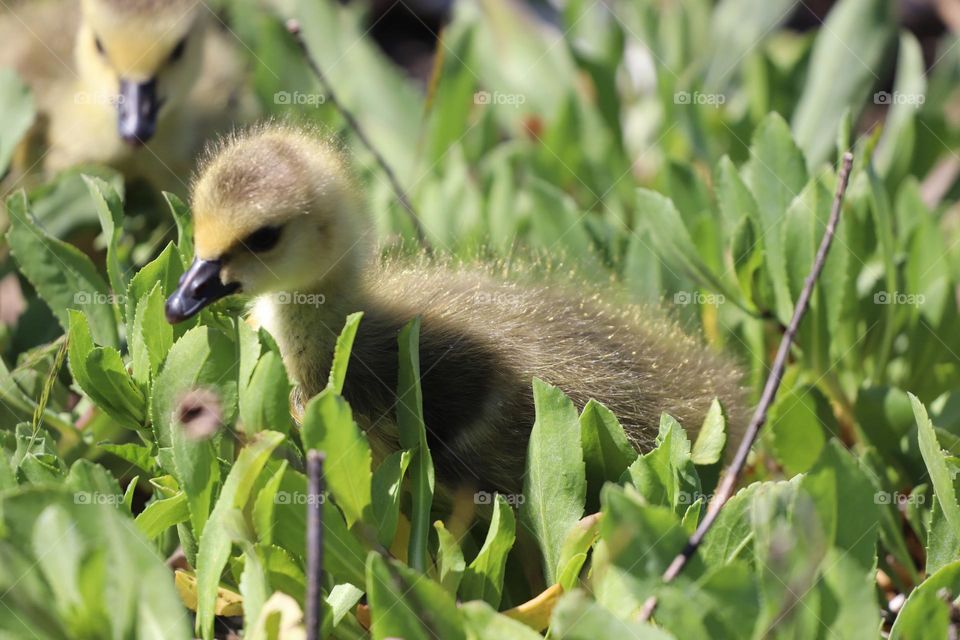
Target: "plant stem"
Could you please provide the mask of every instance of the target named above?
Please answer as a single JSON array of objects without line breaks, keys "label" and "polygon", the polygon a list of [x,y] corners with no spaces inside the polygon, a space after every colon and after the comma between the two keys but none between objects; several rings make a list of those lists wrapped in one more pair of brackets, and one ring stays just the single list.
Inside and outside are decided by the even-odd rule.
[{"label": "plant stem", "polygon": [[[748,455],[766,421],[768,412],[775,398],[783,377],[791,347],[797,331],[807,309],[813,290],[822,271],[835,233],[849,179],[853,158],[852,153],[848,152],[843,155],[830,216],[813,265],[796,304],[793,316],[782,338],[770,373],[766,381],[760,401],[754,413],[734,458],[724,475],[702,521],[681,552],[675,557],[662,576],[664,583],[668,583],[678,576],[697,550],[718,516],[721,509],[733,494],[738,479],[746,463]],[[655,595],[647,599],[641,612],[641,620],[648,620],[656,609],[657,599]]]},{"label": "plant stem", "polygon": [[312,449],[307,453],[308,497],[307,495],[306,537],[307,589],[305,607],[305,619],[307,640],[319,640],[321,631],[322,614],[323,544],[322,505],[324,489],[323,467],[326,456],[322,453]]}]

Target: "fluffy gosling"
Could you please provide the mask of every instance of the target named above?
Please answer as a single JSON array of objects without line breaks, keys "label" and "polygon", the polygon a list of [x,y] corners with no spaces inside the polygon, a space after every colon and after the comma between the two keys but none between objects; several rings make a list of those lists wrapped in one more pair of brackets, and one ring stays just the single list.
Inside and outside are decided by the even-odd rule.
[{"label": "fluffy gosling", "polygon": [[243,88],[243,65],[225,36],[209,26],[209,12],[199,0],[49,0],[13,5],[0,14],[0,37],[4,42],[0,65],[15,67],[35,93],[40,117],[29,142],[36,148],[22,150],[15,174],[28,174],[34,161],[49,173],[82,163],[100,163],[114,166],[130,177],[138,177],[170,189],[188,175],[204,139],[230,126],[231,121],[249,119],[255,109],[252,96]]},{"label": "fluffy gosling", "polygon": [[551,285],[527,286],[500,280],[479,269],[453,268],[427,263],[377,262],[367,241],[372,233],[345,167],[333,146],[311,133],[283,126],[266,126],[229,138],[205,161],[194,184],[192,197],[196,258],[165,307],[170,323],[186,320],[214,301],[235,292],[255,296],[254,316],[277,339],[287,369],[306,397],[317,393],[325,386],[337,336],[349,312],[364,311],[350,360],[344,394],[380,456],[398,447],[394,415],[399,329],[413,317],[421,315],[420,354],[424,414],[438,482],[449,488],[464,486],[515,493],[521,490],[528,439],[535,418],[531,384],[535,376],[561,388],[581,407],[593,397],[615,412],[638,450],[649,449],[657,433],[661,412],[669,412],[695,431],[714,397],[719,397],[735,417],[744,406],[738,372],[667,321],[644,316],[636,307],[618,312],[594,296],[587,300]]}]

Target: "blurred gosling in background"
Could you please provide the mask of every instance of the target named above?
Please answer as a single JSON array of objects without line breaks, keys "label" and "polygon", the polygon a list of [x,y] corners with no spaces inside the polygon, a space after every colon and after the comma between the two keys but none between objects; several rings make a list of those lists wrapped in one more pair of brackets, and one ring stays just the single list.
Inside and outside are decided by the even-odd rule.
[{"label": "blurred gosling in background", "polygon": [[41,172],[52,173],[83,162],[111,165],[130,178],[143,178],[158,187],[183,192],[197,152],[208,138],[256,115],[255,102],[244,86],[245,69],[229,38],[214,26],[217,19],[201,1],[185,0],[43,0],[10,4],[0,15],[0,66],[15,68],[34,92],[39,115],[31,134],[18,151],[14,166],[14,177]]},{"label": "blurred gosling in background", "polygon": [[745,406],[737,370],[669,322],[634,307],[614,308],[598,296],[566,289],[558,281],[526,285],[496,277],[490,269],[450,266],[428,261],[377,261],[370,250],[372,231],[346,169],[334,147],[312,132],[270,124],[230,138],[202,165],[192,196],[196,258],[165,307],[170,322],[186,320],[217,299],[236,292],[256,296],[254,318],[276,338],[288,371],[308,398],[326,385],[336,339],[347,314],[363,310],[343,393],[379,456],[399,447],[395,415],[399,330],[415,316],[421,316],[420,357],[424,414],[438,482],[449,488],[463,485],[515,494],[522,487],[528,438],[534,422],[532,379],[537,377],[564,390],[581,409],[590,397],[602,402],[619,417],[631,441],[640,451],[652,448],[662,412],[670,412],[689,430],[696,433],[713,398],[720,397],[737,428]]}]

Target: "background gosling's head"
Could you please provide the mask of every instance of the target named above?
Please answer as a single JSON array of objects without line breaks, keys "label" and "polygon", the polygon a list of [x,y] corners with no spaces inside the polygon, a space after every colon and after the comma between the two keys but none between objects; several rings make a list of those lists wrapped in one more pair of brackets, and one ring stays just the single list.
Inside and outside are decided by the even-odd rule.
[{"label": "background gosling's head", "polygon": [[201,27],[203,6],[198,0],[82,0],[82,18],[76,45],[76,55],[79,72],[83,81],[99,95],[116,96],[119,136],[130,144],[143,144],[155,134],[158,120],[164,112],[180,101],[191,88],[199,73],[202,59],[203,36]]},{"label": "background gosling's head", "polygon": [[193,185],[192,204],[196,258],[165,307],[168,320],[175,323],[191,317],[212,302],[233,292],[256,295],[274,292],[314,292],[330,279],[351,277],[364,254],[362,219],[347,172],[335,147],[318,134],[285,126],[267,125],[227,138],[210,152]]}]

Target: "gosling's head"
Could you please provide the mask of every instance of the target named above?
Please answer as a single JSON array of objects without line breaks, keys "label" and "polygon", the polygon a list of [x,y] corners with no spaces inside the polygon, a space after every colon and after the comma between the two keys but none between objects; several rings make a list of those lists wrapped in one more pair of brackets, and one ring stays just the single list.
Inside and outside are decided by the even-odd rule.
[{"label": "gosling's head", "polygon": [[166,315],[171,324],[190,318],[207,305],[234,292],[252,295],[286,291],[317,291],[329,278],[349,278],[363,254],[363,223],[348,174],[335,147],[318,134],[285,126],[267,125],[227,138],[210,152],[194,183],[191,203],[194,226],[195,260],[166,304]]},{"label": "gosling's head", "polygon": [[143,144],[153,136],[160,116],[182,99],[192,86],[200,71],[203,38],[201,21],[203,6],[199,0],[82,0],[82,19],[76,46],[76,56],[80,75],[98,94],[116,96],[119,136],[127,142],[136,145]]}]

